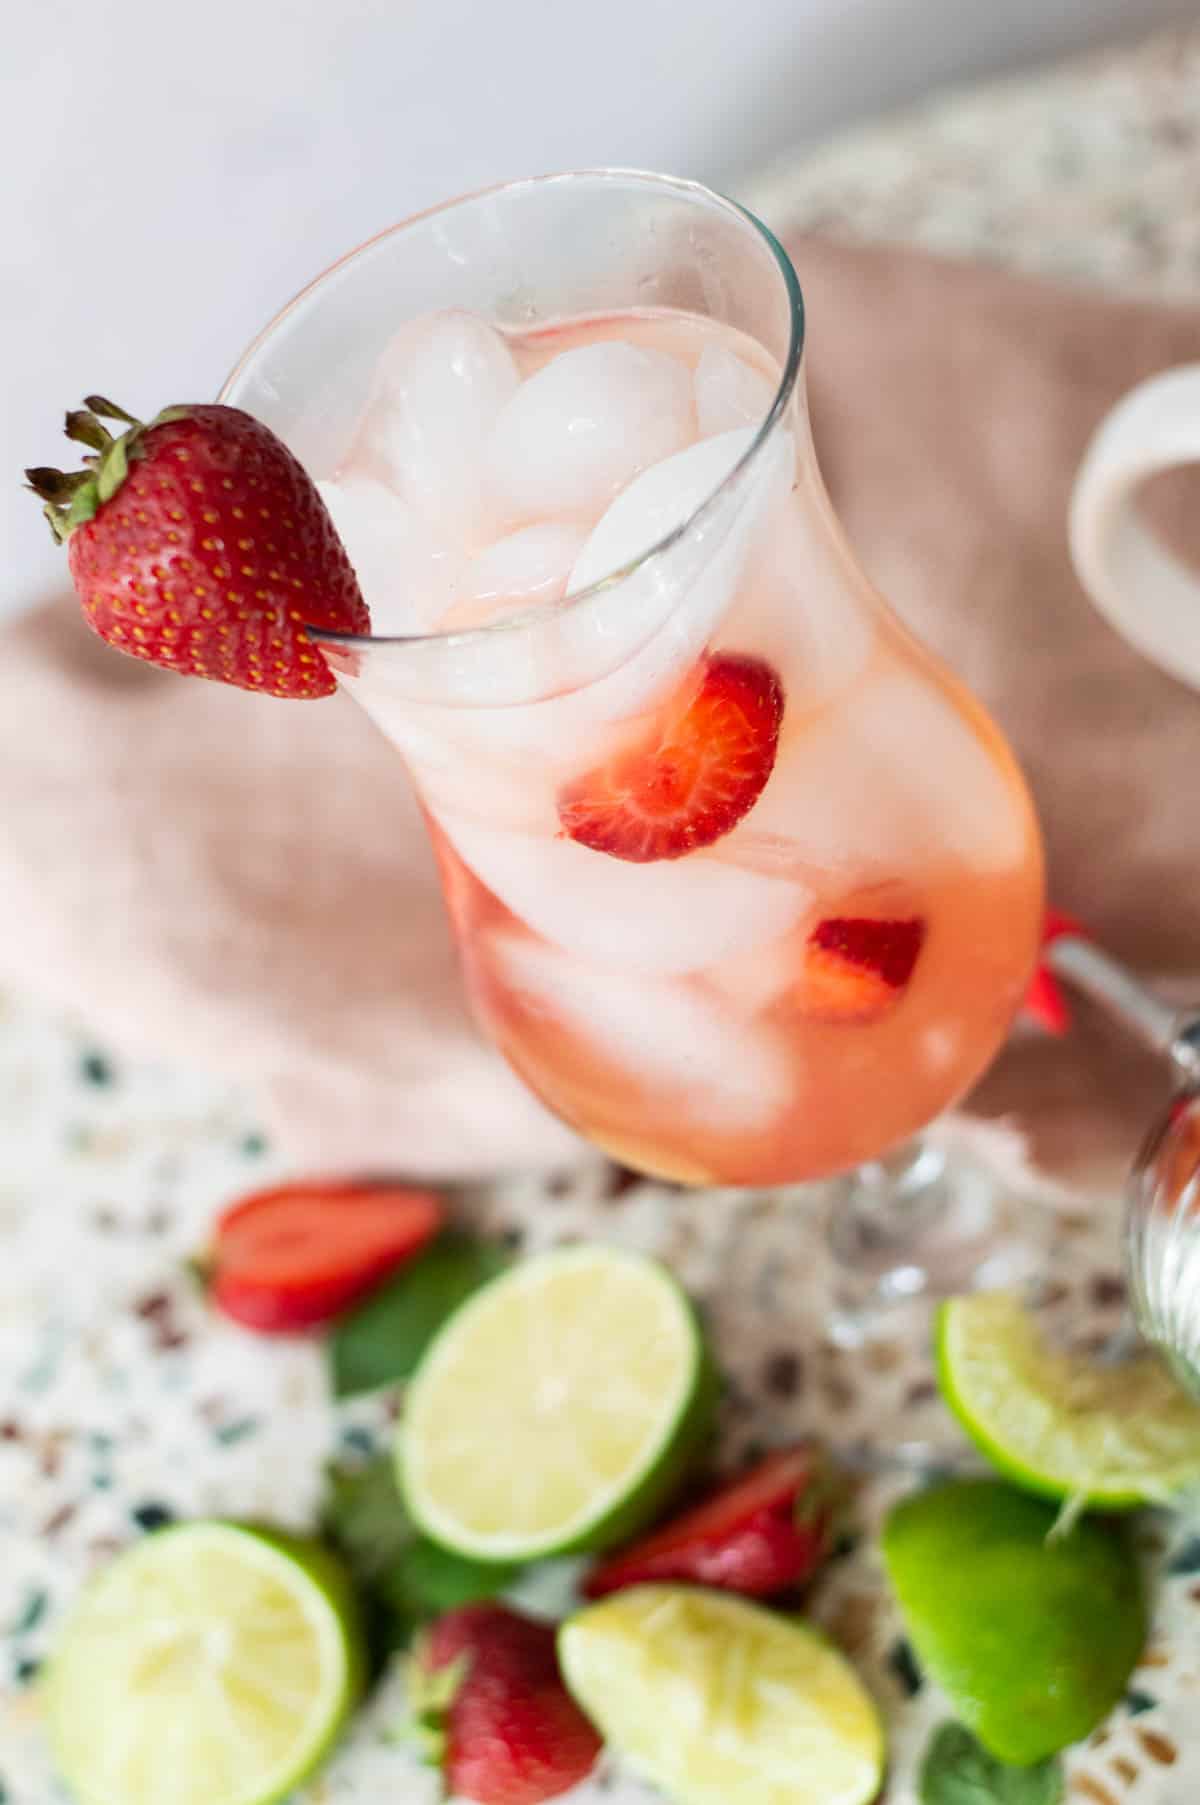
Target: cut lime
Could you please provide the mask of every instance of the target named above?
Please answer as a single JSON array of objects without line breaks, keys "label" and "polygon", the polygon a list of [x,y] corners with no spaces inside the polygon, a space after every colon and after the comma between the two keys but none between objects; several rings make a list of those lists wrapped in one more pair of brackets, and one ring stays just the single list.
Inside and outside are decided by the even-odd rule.
[{"label": "cut lime", "polygon": [[1050,1503],[996,1480],[946,1482],[906,1499],[889,1514],[882,1537],[884,1560],[918,1658],[950,1698],[960,1718],[999,1761],[1028,1767],[1090,1734],[1118,1702],[1144,1646],[1148,1620],[1138,1564],[1122,1525],[1085,1516],[1069,1533],[1054,1533],[1057,1513]]},{"label": "cut lime", "polygon": [[941,1390],[963,1427],[996,1468],[1019,1485],[1055,1499],[1070,1499],[1109,1509],[1130,1508],[1148,1501],[1163,1502],[1200,1480],[1200,1409],[1182,1390],[1156,1356],[1147,1353],[1120,1365],[1104,1365],[1050,1348],[1033,1316],[1014,1295],[997,1291],[959,1298],[942,1305],[937,1325],[937,1353]]},{"label": "cut lime", "polygon": [[726,1594],[679,1586],[645,1586],[622,1592],[575,1615],[559,1631],[560,1658],[568,1688],[610,1744],[641,1774],[683,1805],[866,1805],[878,1795],[883,1776],[884,1746],[880,1720],[866,1691],[842,1656],[813,1628]]},{"label": "cut lime", "polygon": [[436,1336],[411,1382],[396,1449],[401,1487],[412,1516],[431,1539],[474,1560],[524,1562],[554,1554],[596,1551],[633,1535],[661,1509],[692,1463],[710,1429],[716,1389],[697,1319],[682,1290],[663,1268],[646,1258],[610,1247],[584,1246],[533,1257],[487,1284],[460,1307]]},{"label": "cut lime", "polygon": [[264,1805],[290,1792],[326,1755],[362,1689],[362,1643],[349,1585],[339,1563],[316,1543],[219,1522],[197,1522],[156,1533],[115,1560],[90,1583],[67,1623],[47,1680],[48,1729],[60,1769],[82,1805]]}]

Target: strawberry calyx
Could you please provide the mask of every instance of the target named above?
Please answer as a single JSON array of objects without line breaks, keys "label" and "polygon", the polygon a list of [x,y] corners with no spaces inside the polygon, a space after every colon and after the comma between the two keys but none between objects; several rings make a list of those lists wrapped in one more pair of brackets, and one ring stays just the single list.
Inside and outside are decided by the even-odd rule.
[{"label": "strawberry calyx", "polygon": [[[43,512],[56,543],[62,545],[75,529],[95,517],[100,507],[114,496],[127,478],[130,462],[143,455],[143,439],[154,427],[188,417],[190,409],[180,406],[167,407],[146,424],[101,395],[86,396],[83,407],[66,413],[63,427],[67,438],[89,448],[82,471],[65,472],[53,467],[39,466],[26,469],[27,487],[43,501]],[[126,429],[115,436],[104,423],[108,419],[122,424]]]},{"label": "strawberry calyx", "polygon": [[796,1528],[804,1532],[823,1534],[831,1544],[835,1539],[850,1502],[850,1490],[845,1475],[835,1467],[822,1446],[814,1444],[811,1449],[812,1465],[806,1478],[792,1502],[791,1519]]},{"label": "strawberry calyx", "polygon": [[404,1668],[404,1681],[408,1712],[397,1733],[397,1741],[406,1747],[426,1765],[439,1770],[444,1766],[449,1745],[448,1716],[472,1664],[471,1656],[464,1652],[441,1666],[434,1665],[431,1639],[426,1631],[416,1637]]}]

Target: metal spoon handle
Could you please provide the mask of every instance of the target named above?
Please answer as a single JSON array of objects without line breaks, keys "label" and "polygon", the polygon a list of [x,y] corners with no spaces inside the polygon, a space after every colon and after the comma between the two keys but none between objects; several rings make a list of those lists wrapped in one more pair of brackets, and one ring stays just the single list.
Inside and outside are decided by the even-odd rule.
[{"label": "metal spoon handle", "polygon": [[1200,1017],[1194,1009],[1180,1009],[1161,1000],[1126,968],[1088,940],[1068,934],[1053,941],[1043,956],[1053,971],[1100,1004],[1152,1050],[1168,1057],[1182,1076],[1192,1084],[1200,1080]]}]

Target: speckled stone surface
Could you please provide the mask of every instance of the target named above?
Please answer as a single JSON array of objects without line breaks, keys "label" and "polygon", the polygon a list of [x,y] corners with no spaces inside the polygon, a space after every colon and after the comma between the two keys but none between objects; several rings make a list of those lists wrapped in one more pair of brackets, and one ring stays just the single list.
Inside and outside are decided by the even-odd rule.
[{"label": "speckled stone surface", "polygon": [[[208,1315],[184,1269],[216,1207],[242,1188],[274,1178],[284,1163],[258,1132],[252,1100],[197,1074],[127,1063],[73,1025],[12,997],[0,1001],[0,1665],[0,1805],[49,1805],[63,1797],[49,1772],[38,1724],[37,1675],[63,1608],[87,1573],[119,1547],[176,1515],[269,1515],[299,1527],[312,1519],[321,1461],[339,1448],[367,1451],[388,1437],[393,1410],[385,1399],[334,1409],[314,1346],[254,1342]],[[926,110],[767,175],[748,197],[771,218],[889,237],[1157,294],[1200,294],[1200,31]],[[849,1449],[947,1434],[913,1321],[856,1355],[831,1346],[814,1307],[822,1277],[816,1213],[793,1195],[687,1194],[636,1180],[597,1161],[578,1171],[461,1195],[459,1209],[525,1247],[599,1236],[662,1255],[703,1302],[728,1380],[725,1414],[727,1452],[814,1431]],[[1138,1531],[1157,1596],[1154,1638],[1113,1721],[1070,1759],[1069,1799],[1088,1805],[1191,1805],[1200,1795],[1200,1525],[1148,1517]],[[859,1537],[833,1564],[813,1599],[814,1612],[858,1664],[888,1717],[893,1757],[886,1805],[915,1805],[914,1769],[929,1730],[949,1709],[917,1671],[886,1596],[870,1531],[907,1479],[887,1474],[862,1482]],[[995,1133],[972,1141],[1006,1170],[1064,1281],[1050,1304],[1082,1336],[1103,1338],[1120,1312],[1115,1204],[1036,1188],[1010,1141]],[[387,1739],[401,1706],[396,1679],[387,1682],[326,1774],[302,1794],[303,1805],[433,1801],[436,1787]],[[571,1797],[633,1805],[651,1795],[609,1768]]]}]

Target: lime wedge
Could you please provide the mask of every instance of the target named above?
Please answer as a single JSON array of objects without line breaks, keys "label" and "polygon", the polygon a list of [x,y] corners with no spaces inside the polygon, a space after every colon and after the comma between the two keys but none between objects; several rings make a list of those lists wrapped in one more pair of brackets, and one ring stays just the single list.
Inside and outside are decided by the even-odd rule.
[{"label": "lime wedge", "polygon": [[1103,1365],[1053,1349],[1046,1342],[1033,1315],[1011,1293],[995,1292],[956,1298],[941,1307],[936,1331],[939,1378],[944,1397],[969,1435],[998,1470],[1015,1483],[1045,1496],[1110,1509],[1132,1508],[1145,1502],[1163,1502],[1200,1480],[1200,1409],[1182,1390],[1156,1356],[1147,1353],[1121,1365]]},{"label": "lime wedge", "polygon": [[160,1531],[116,1559],[86,1588],[66,1626],[47,1679],[48,1726],[57,1763],[82,1805],[266,1805],[286,1794],[313,1770],[330,1748],[361,1691],[363,1672],[361,1638],[350,1590],[340,1564],[316,1543],[218,1522],[198,1522]]},{"label": "lime wedge", "polygon": [[453,1552],[475,1560],[524,1562],[554,1554],[596,1551],[632,1536],[666,1504],[708,1436],[716,1387],[696,1316],[679,1286],[663,1268],[647,1259],[612,1247],[584,1246],[533,1257],[492,1281],[461,1305],[431,1343],[410,1385],[397,1443],[398,1475],[411,1515],[428,1536]]},{"label": "lime wedge", "polygon": [[559,1631],[560,1658],[567,1686],[610,1744],[643,1776],[684,1805],[864,1805],[877,1797],[883,1777],[884,1747],[880,1720],[866,1691],[842,1656],[813,1628],[726,1594],[679,1586],[645,1586],[622,1592],[575,1615]]}]

